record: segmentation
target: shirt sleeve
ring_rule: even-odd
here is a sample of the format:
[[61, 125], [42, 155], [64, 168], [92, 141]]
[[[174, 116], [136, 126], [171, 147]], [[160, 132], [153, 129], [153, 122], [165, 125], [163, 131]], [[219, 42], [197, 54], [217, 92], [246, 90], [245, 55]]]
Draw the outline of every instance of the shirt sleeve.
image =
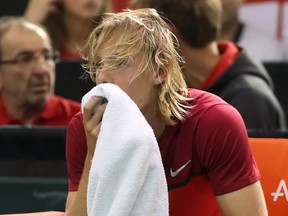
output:
[[84, 166], [86, 156], [87, 152], [87, 148], [85, 132], [83, 124], [83, 120], [82, 113], [77, 113], [71, 120], [67, 128], [66, 143], [66, 155], [68, 175], [68, 190], [71, 191], [77, 191], [81, 178]]
[[216, 105], [210, 108], [204, 116], [198, 129], [206, 133], [197, 137], [199, 145], [196, 147], [198, 152], [198, 159], [208, 178], [212, 186], [215, 196], [221, 195], [240, 189], [257, 181], [260, 177], [259, 171], [252, 153], [245, 125], [240, 115], [236, 109], [228, 104], [224, 105]]

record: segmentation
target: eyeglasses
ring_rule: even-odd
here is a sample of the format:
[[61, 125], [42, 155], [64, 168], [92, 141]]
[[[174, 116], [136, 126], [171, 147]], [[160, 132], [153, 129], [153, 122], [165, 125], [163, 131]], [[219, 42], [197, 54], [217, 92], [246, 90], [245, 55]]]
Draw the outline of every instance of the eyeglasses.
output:
[[20, 54], [13, 59], [9, 60], [0, 61], [0, 65], [5, 65], [9, 64], [21, 66], [25, 66], [34, 64], [40, 57], [47, 63], [58, 62], [59, 60], [59, 52], [57, 51], [52, 52], [48, 51], [45, 50], [45, 51], [40, 52], [37, 54], [33, 52], [24, 52]]

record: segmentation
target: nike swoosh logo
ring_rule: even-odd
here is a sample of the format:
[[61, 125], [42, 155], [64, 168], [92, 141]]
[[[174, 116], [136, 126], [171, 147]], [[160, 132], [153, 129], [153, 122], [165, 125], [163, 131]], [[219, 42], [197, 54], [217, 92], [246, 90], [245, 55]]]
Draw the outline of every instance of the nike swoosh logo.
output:
[[178, 175], [191, 161], [190, 159], [188, 162], [183, 165], [175, 171], [172, 171], [172, 167], [170, 170], [170, 173], [172, 177], [174, 177]]

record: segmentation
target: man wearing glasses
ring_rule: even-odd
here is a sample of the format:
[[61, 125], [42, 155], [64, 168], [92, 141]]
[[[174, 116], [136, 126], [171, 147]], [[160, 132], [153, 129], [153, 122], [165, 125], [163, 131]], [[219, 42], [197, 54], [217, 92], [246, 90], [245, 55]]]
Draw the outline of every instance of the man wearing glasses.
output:
[[55, 62], [58, 58], [58, 53], [53, 51], [50, 39], [46, 32], [42, 28], [19, 17], [4, 17], [0, 19], [0, 125], [14, 124], [27, 125], [64, 126], [68, 124], [72, 116], [80, 110], [80, 104], [76, 102], [56, 96], [53, 93], [55, 78]]

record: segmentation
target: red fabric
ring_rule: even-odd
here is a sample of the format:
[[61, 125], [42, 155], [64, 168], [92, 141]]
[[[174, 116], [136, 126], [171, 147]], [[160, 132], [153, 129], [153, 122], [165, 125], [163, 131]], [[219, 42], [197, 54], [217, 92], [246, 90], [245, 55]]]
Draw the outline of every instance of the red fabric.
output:
[[68, 190], [71, 191], [76, 191], [78, 190], [78, 186], [80, 182], [86, 156], [87, 152], [87, 147], [84, 127], [83, 124], [83, 116], [80, 112], [72, 118], [67, 128], [66, 145], [67, 169], [68, 167]]
[[126, 8], [128, 4], [128, 1], [130, 0], [113, 0], [111, 1], [112, 3], [113, 12], [120, 12], [121, 10]]
[[[70, 100], [59, 97], [55, 95], [52, 95], [49, 100], [44, 110], [39, 114], [35, 120], [34, 119], [33, 125], [52, 126], [67, 126], [70, 120], [80, 109], [80, 103]], [[15, 119], [8, 115], [4, 108], [1, 97], [0, 98], [0, 125], [13, 125], [17, 124], [22, 125], [23, 123], [16, 119]]]
[[[258, 170], [255, 170], [253, 157], [251, 151], [247, 135], [247, 131], [243, 121], [238, 111], [233, 107], [215, 95], [205, 92], [197, 90], [190, 90], [191, 97], [195, 97], [194, 106], [191, 110], [189, 118], [180, 124], [167, 127], [159, 143], [159, 147], [161, 152], [168, 183], [171, 189], [189, 180], [191, 176], [206, 175], [213, 189], [214, 195], [222, 195], [236, 190], [257, 181], [259, 174]], [[191, 159], [192, 167], [182, 171], [182, 176], [173, 179], [170, 175], [170, 169], [175, 170]], [[218, 126], [221, 121], [221, 127]]]
[[[195, 98], [193, 102], [194, 108], [191, 109], [186, 121], [167, 127], [159, 142], [159, 146], [168, 184], [170, 203], [176, 203], [170, 205], [170, 216], [202, 215], [201, 216], [211, 215], [211, 212], [220, 212], [215, 202], [215, 196], [231, 192], [256, 182], [260, 178], [259, 173], [250, 149], [246, 128], [240, 115], [234, 108], [215, 95], [199, 90], [190, 90], [189, 92], [191, 97]], [[78, 113], [71, 121], [67, 128], [66, 153], [69, 181], [69, 191], [77, 191], [83, 169], [87, 151], [87, 147], [82, 114]], [[172, 177], [170, 173], [171, 169], [175, 170], [189, 162], [185, 168], [176, 177]], [[197, 205], [193, 204], [200, 195], [202, 197], [199, 201]], [[176, 199], [182, 196], [187, 198], [180, 199], [183, 203]], [[203, 196], [202, 191], [206, 191], [204, 196]], [[187, 195], [187, 190], [191, 192]], [[221, 121], [221, 127], [218, 126]]]
[[81, 59], [80, 55], [78, 54], [80, 53], [76, 53], [71, 51], [67, 49], [62, 49], [60, 53], [60, 57], [62, 60], [73, 59]]
[[227, 41], [220, 41], [222, 42], [218, 42], [218, 48], [221, 55], [221, 57], [219, 61], [210, 74], [207, 78], [205, 82], [198, 88], [202, 90], [208, 88], [227, 70], [237, 57], [239, 53], [239, 48], [231, 42]]
[[222, 215], [219, 208], [215, 197], [212, 190], [211, 186], [209, 182], [205, 176], [198, 176], [191, 178], [190, 182], [186, 185], [169, 191], [169, 214], [172, 216], [192, 216], [196, 215], [201, 216], [220, 216]]

